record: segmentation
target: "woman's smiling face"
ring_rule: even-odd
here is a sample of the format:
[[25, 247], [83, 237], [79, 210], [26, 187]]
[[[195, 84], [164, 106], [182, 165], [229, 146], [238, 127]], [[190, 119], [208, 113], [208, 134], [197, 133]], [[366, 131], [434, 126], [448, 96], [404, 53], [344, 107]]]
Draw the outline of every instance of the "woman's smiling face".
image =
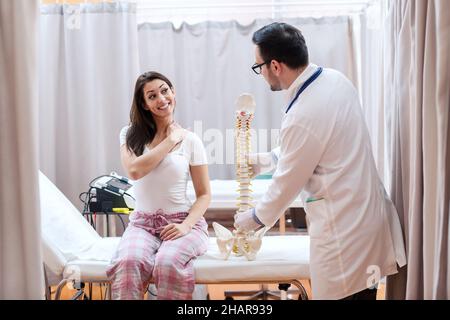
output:
[[145, 84], [143, 88], [144, 99], [147, 109], [151, 111], [154, 117], [161, 117], [163, 118], [172, 115], [175, 105], [175, 94], [173, 89], [164, 81], [159, 79], [155, 79]]

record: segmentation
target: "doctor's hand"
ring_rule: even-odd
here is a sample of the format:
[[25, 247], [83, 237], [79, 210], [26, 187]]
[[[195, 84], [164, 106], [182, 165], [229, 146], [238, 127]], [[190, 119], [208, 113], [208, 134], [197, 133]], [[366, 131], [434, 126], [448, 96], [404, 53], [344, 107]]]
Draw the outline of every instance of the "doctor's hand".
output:
[[255, 230], [265, 225], [259, 223], [256, 219], [257, 219], [255, 214], [254, 213], [254, 208], [248, 210], [241, 213], [236, 213], [234, 217], [234, 226], [238, 231], [242, 231], [246, 232]]
[[191, 231], [191, 229], [187, 224], [181, 223], [182, 224], [170, 223], [172, 224], [168, 224], [161, 232], [160, 235], [160, 239], [164, 241], [170, 240], [174, 240], [181, 237], [185, 235]]

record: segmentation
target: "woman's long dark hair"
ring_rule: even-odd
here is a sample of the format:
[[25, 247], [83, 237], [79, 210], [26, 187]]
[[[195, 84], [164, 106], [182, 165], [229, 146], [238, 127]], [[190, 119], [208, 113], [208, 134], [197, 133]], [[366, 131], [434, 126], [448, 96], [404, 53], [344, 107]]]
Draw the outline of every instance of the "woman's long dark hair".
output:
[[148, 109], [145, 109], [146, 104], [144, 96], [143, 88], [145, 84], [156, 79], [166, 82], [172, 91], [174, 87], [168, 78], [158, 72], [150, 71], [139, 76], [136, 82], [135, 87], [133, 100], [130, 112], [130, 125], [126, 137], [126, 143], [128, 150], [138, 156], [142, 155], [146, 144], [152, 143], [156, 133], [156, 124], [152, 114]]

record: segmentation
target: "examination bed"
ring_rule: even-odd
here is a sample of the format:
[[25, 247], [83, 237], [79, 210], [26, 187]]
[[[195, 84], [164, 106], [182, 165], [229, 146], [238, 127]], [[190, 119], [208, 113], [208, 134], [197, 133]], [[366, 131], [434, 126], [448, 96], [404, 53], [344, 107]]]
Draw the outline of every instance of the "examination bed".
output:
[[[55, 298], [59, 300], [62, 288], [69, 282], [77, 284], [84, 283], [107, 283], [106, 269], [120, 239], [116, 237], [102, 238], [84, 218], [74, 206], [46, 176], [39, 172], [41, 208], [42, 243], [47, 286], [57, 286]], [[263, 240], [262, 248], [255, 261], [249, 261], [244, 257], [230, 256], [229, 260], [225, 261], [219, 258], [219, 251], [214, 238], [210, 238], [209, 248], [206, 254], [195, 260], [194, 265], [197, 284], [284, 283], [293, 284], [298, 288], [303, 299], [307, 298], [306, 292], [299, 280], [309, 280], [309, 236], [265, 236]], [[51, 298], [51, 294], [48, 289], [46, 298]], [[84, 290], [79, 285], [78, 290]]]

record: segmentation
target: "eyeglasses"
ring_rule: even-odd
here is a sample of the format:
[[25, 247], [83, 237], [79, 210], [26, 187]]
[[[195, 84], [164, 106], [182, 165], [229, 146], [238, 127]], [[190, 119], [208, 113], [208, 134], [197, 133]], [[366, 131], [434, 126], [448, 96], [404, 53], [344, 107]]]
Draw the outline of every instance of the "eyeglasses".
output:
[[264, 66], [264, 65], [269, 63], [272, 61], [267, 61], [265, 62], [264, 62], [260, 64], [255, 63], [255, 64], [251, 67], [254, 72], [258, 75], [261, 74], [262, 70], [262, 66]]

